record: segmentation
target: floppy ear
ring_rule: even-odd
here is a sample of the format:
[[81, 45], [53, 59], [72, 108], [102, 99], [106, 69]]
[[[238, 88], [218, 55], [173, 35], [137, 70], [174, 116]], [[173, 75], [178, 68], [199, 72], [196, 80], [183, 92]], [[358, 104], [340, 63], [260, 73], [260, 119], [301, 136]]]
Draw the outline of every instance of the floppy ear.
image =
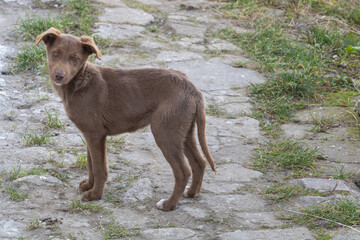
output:
[[56, 38], [60, 37], [61, 32], [58, 30], [52, 27], [51, 28], [41, 34], [37, 36], [36, 41], [36, 45], [38, 45], [39, 44], [42, 39], [46, 45], [48, 45], [52, 43]]
[[82, 36], [80, 39], [83, 45], [84, 50], [90, 54], [95, 53], [96, 57], [100, 60], [102, 59], [102, 55], [100, 51], [96, 45], [92, 37]]

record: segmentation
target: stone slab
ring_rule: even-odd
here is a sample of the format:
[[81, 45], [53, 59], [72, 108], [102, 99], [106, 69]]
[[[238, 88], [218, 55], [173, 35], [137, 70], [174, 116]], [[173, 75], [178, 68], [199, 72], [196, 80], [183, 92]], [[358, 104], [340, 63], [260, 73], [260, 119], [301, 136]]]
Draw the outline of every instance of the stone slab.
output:
[[181, 228], [163, 228], [161, 229], [150, 229], [146, 230], [141, 233], [141, 237], [142, 239], [151, 240], [155, 239], [172, 240], [180, 240], [191, 239], [189, 240], [202, 239], [198, 237], [197, 238], [197, 233], [194, 231], [189, 229]]
[[[113, 216], [116, 216], [116, 222], [127, 228], [145, 228], [147, 224], [152, 220], [154, 219], [148, 219], [148, 218], [145, 213], [141, 211], [137, 211], [133, 208], [128, 209], [120, 208], [114, 208]], [[111, 220], [111, 217], [110, 219], [107, 220]]]
[[341, 230], [331, 231], [330, 230], [330, 234], [334, 237], [331, 239], [336, 240], [360, 240], [360, 233], [350, 229], [339, 229]]
[[192, 82], [199, 88], [206, 91], [213, 90], [225, 89], [238, 88], [243, 88], [250, 85], [252, 83], [262, 83], [266, 80], [262, 75], [255, 71], [250, 69], [240, 68], [235, 68], [229, 65], [225, 64], [219, 59], [209, 60], [198, 59], [198, 60], [182, 62], [172, 62], [167, 65], [167, 67], [182, 71], [187, 74]]
[[242, 94], [235, 94], [231, 95], [224, 94], [220, 95], [217, 95], [211, 98], [211, 101], [228, 115], [234, 116], [238, 116], [241, 114], [250, 114], [252, 111], [253, 106], [250, 102], [250, 98]]
[[3, 239], [18, 239], [21, 235], [21, 233], [25, 230], [26, 226], [26, 224], [9, 219], [3, 219], [1, 220], [0, 221], [0, 238]]
[[[258, 120], [248, 117], [240, 117], [236, 119], [223, 119], [208, 117], [210, 119], [209, 124], [210, 125], [218, 126], [218, 136], [221, 137], [225, 137], [236, 138], [240, 137], [250, 139], [260, 139], [261, 137]], [[231, 139], [228, 140], [231, 141]], [[229, 144], [226, 145], [229, 146]]]
[[102, 3], [107, 7], [124, 7], [124, 8], [128, 6], [122, 1], [120, 0], [101, 0]]
[[191, 49], [189, 50], [198, 51], [205, 51], [206, 49], [204, 45], [204, 40], [203, 38], [189, 37], [184, 37], [179, 40], [175, 42], [178, 45], [182, 48]]
[[225, 183], [218, 182], [215, 180], [210, 180], [208, 179], [212, 177], [207, 177], [206, 181], [204, 183], [203, 181], [202, 189], [217, 194], [228, 194], [232, 193], [242, 186], [243, 186], [243, 184], [237, 183], [231, 183], [227, 182]]
[[307, 109], [299, 111], [295, 114], [294, 119], [296, 121], [298, 121], [304, 123], [314, 123], [321, 122], [325, 120], [331, 120], [335, 122], [333, 123], [344, 122], [358, 122], [358, 118], [359, 117], [355, 118], [356, 114], [352, 114], [350, 110], [346, 108], [340, 107], [314, 107], [316, 108]]
[[165, 48], [166, 50], [166, 45], [163, 44], [156, 41], [148, 40], [141, 40], [140, 44], [138, 48], [142, 50], [154, 50], [161, 49]]
[[139, 201], [143, 201], [147, 198], [151, 198], [153, 195], [153, 190], [151, 180], [148, 178], [143, 178], [132, 184], [126, 192], [124, 198], [125, 201], [135, 202]]
[[206, 30], [207, 30], [206, 26], [199, 24], [191, 22], [186, 21], [172, 20], [168, 20], [166, 24], [167, 26], [168, 27], [173, 30], [176, 35], [180, 35], [189, 36], [193, 37], [204, 38]]
[[142, 10], [130, 8], [125, 8], [119, 7], [115, 8], [105, 8], [105, 13], [99, 16], [99, 22], [112, 23], [122, 24], [126, 23], [140, 25], [145, 25], [149, 24], [154, 21], [154, 17], [150, 14]]
[[144, 4], [153, 5], [159, 5], [164, 4], [162, 2], [155, 0], [136, 0], [139, 2]]
[[298, 184], [308, 189], [309, 189], [317, 191], [333, 191], [335, 188], [335, 191], [345, 191], [350, 192], [351, 190], [345, 183], [343, 180], [331, 179], [310, 178], [305, 178], [301, 179], [298, 179], [291, 181]]
[[143, 27], [134, 25], [123, 24], [101, 23], [96, 23], [94, 28], [93, 30], [94, 34], [92, 35], [96, 35], [105, 38], [114, 39], [112, 40], [130, 39], [144, 35], [142, 33], [146, 31], [147, 30]]
[[202, 56], [196, 53], [191, 52], [187, 51], [180, 51], [178, 52], [174, 51], [162, 51], [156, 56], [155, 61], [158, 62], [170, 63], [175, 62], [180, 62], [192, 60], [197, 59], [202, 59]]
[[261, 228], [267, 227], [272, 228], [277, 227], [283, 224], [283, 222], [277, 219], [273, 212], [258, 212], [254, 213], [250, 212], [244, 212], [240, 213], [236, 213], [235, 216], [236, 222], [238, 223], [238, 227], [247, 228], [258, 228], [263, 227]]
[[210, 2], [206, 0], [195, 0], [197, 1], [191, 0], [187, 0], [182, 2], [180, 6], [180, 7], [188, 11], [198, 10], [208, 8], [212, 6], [216, 6], [218, 4], [215, 2]]
[[212, 178], [217, 181], [230, 182], [248, 182], [260, 177], [263, 175], [261, 172], [256, 171], [242, 167], [240, 164], [225, 164], [217, 166], [217, 175], [216, 175]]
[[206, 211], [200, 208], [189, 206], [185, 206], [187, 205], [179, 207], [180, 210], [185, 212], [191, 216], [196, 219], [200, 219], [204, 218], [209, 215], [208, 214]]
[[281, 125], [282, 134], [285, 138], [294, 139], [292, 138], [301, 139], [313, 133], [310, 131], [312, 130], [314, 126], [309, 124], [302, 125], [293, 123], [289, 123]]
[[306, 228], [299, 227], [301, 228], [284, 229], [262, 230], [244, 230], [246, 231], [238, 230], [238, 231], [221, 234], [219, 237], [222, 240], [240, 240], [238, 239], [245, 240], [274, 240], [272, 239], [281, 240], [315, 240], [310, 231]]
[[209, 50], [216, 51], [232, 51], [232, 52], [240, 50], [238, 47], [231, 43], [227, 41], [220, 39], [213, 39], [207, 47]]
[[234, 194], [229, 195], [211, 196], [206, 195], [202, 195], [200, 202], [208, 206], [208, 208], [217, 213], [239, 212], [243, 212], [260, 211], [265, 210], [266, 205], [265, 201], [251, 194], [240, 195]]

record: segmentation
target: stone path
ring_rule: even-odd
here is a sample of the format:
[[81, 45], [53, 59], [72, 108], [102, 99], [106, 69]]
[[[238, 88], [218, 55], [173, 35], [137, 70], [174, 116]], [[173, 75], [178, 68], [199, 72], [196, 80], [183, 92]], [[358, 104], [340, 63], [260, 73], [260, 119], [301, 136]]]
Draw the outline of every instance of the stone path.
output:
[[[261, 83], [265, 81], [264, 76], [251, 69], [232, 67], [236, 61], [249, 61], [242, 56], [242, 51], [231, 43], [211, 37], [211, 32], [225, 26], [232, 26], [231, 22], [218, 18], [211, 10], [214, 1], [169, 1], [163, 0], [137, 1], [158, 7], [161, 11], [148, 13], [138, 8], [131, 8], [121, 1], [104, 0], [100, 5], [101, 13], [94, 29], [95, 35], [123, 42], [123, 47], [107, 49], [102, 60], [96, 63], [108, 66], [126, 68], [156, 67], [177, 69], [185, 72], [202, 91], [208, 105], [221, 112], [220, 116], [207, 116], [207, 139], [218, 169], [218, 175], [214, 175], [208, 167], [200, 198], [182, 200], [175, 211], [163, 212], [156, 209], [156, 202], [170, 194], [173, 186], [172, 172], [156, 145], [148, 128], [129, 134], [125, 134], [125, 148], [118, 151], [111, 148], [108, 155], [110, 173], [105, 195], [102, 200], [94, 203], [104, 208], [99, 212], [72, 210], [71, 205], [80, 195], [77, 183], [87, 175], [86, 170], [74, 167], [78, 155], [86, 151], [79, 132], [66, 116], [59, 98], [44, 83], [44, 77], [32, 74], [0, 75], [0, 104], [2, 116], [0, 120], [0, 164], [2, 173], [9, 174], [19, 168], [23, 171], [42, 166], [51, 174], [25, 176], [14, 181], [1, 180], [2, 187], [16, 186], [20, 192], [29, 194], [25, 201], [17, 202], [10, 200], [7, 191], [0, 192], [0, 239], [103, 239], [105, 227], [115, 223], [123, 226], [136, 235], [125, 237], [133, 239], [247, 239], [251, 240], [270, 239], [286, 240], [293, 239], [315, 239], [309, 229], [299, 226], [289, 227], [286, 222], [276, 218], [282, 212], [274, 210], [273, 205], [258, 193], [268, 184], [265, 174], [249, 169], [249, 165], [253, 150], [266, 139], [260, 132], [258, 120], [248, 117], [251, 112], [251, 100], [246, 94], [246, 88], [252, 83]], [[66, 123], [65, 129], [50, 130], [52, 144], [48, 146], [24, 147], [22, 136], [27, 132], [40, 132], [44, 127], [44, 119], [47, 115], [46, 111], [59, 114], [60, 120]], [[336, 161], [351, 164], [345, 166], [358, 167], [359, 145], [353, 142], [341, 145], [341, 152], [353, 156], [345, 159], [340, 159], [324, 145], [334, 145], [334, 153], [340, 147], [336, 138], [327, 143], [307, 141], [318, 146], [329, 156], [328, 160], [334, 165]], [[311, 189], [326, 190], [333, 187], [334, 180], [309, 179], [294, 180], [294, 184], [299, 184]], [[285, 137], [303, 137], [311, 133], [305, 124], [288, 124], [283, 127]], [[285, 208], [328, 201], [328, 198], [306, 196], [296, 199]], [[15, 1], [0, 1], [0, 9], [24, 9], [32, 5], [31, 1]], [[358, 189], [350, 183], [342, 182], [338, 186], [356, 199], [360, 199]], [[0, 68], [10, 54], [2, 51], [3, 46], [12, 46], [12, 37], [2, 37], [5, 43], [0, 43]], [[360, 239], [354, 232], [342, 229], [334, 232], [335, 239], [346, 239], [340, 237], [346, 235], [350, 239]], [[15, 20], [1, 13], [0, 20], [7, 19], [5, 26], [8, 32]], [[30, 230], [29, 223], [36, 218], [40, 223], [38, 228]], [[54, 177], [54, 173], [68, 178], [67, 182]]]

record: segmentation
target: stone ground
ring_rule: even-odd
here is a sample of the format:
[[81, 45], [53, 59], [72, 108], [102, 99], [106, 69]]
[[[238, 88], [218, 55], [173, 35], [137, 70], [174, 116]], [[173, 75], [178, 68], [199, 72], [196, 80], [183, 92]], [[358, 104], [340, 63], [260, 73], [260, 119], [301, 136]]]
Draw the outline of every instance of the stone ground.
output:
[[[124, 134], [125, 144], [121, 150], [110, 146], [108, 157], [110, 169], [109, 179], [103, 199], [91, 204], [102, 206], [100, 212], [71, 208], [72, 203], [81, 198], [77, 183], [87, 176], [87, 171], [75, 166], [77, 157], [86, 151], [79, 132], [66, 116], [61, 101], [44, 82], [48, 77], [33, 73], [0, 76], [0, 163], [2, 175], [0, 198], [0, 239], [104, 239], [106, 230], [121, 225], [134, 235], [124, 238], [139, 239], [272, 239], [284, 240], [315, 239], [315, 235], [306, 227], [293, 225], [277, 217], [286, 210], [328, 201], [342, 196], [335, 191], [329, 196], [303, 196], [286, 203], [279, 208], [260, 194], [261, 190], [270, 185], [272, 178], [249, 168], [253, 150], [266, 140], [259, 128], [258, 121], [249, 116], [252, 107], [251, 100], [246, 94], [246, 88], [252, 83], [263, 83], [266, 77], [251, 69], [233, 67], [233, 63], [249, 61], [243, 55], [242, 50], [230, 43], [213, 37], [211, 33], [222, 27], [231, 26], [241, 32], [250, 31], [218, 17], [210, 8], [216, 2], [203, 0], [190, 1], [144, 0], [138, 2], [153, 5], [162, 11], [147, 13], [140, 9], [131, 8], [121, 1], [105, 0], [97, 3], [102, 12], [93, 32], [97, 35], [123, 43], [122, 48], [111, 47], [103, 52], [103, 61], [96, 61], [102, 65], [125, 68], [159, 67], [176, 69], [185, 72], [202, 91], [211, 110], [219, 108], [223, 117], [207, 116], [207, 139], [219, 173], [215, 175], [207, 167], [201, 196], [195, 199], [182, 199], [176, 210], [167, 213], [156, 209], [156, 202], [170, 194], [173, 186], [172, 172], [156, 145], [148, 128], [129, 134]], [[308, 117], [310, 111], [321, 112], [320, 108], [297, 113], [296, 120], [283, 126], [283, 137], [300, 139], [320, 148], [319, 152], [325, 156], [322, 164], [329, 173], [343, 166], [345, 170], [359, 169], [359, 142], [348, 128], [339, 126], [325, 133], [315, 133], [311, 131], [313, 126]], [[0, 40], [0, 67], [4, 73], [20, 45], [11, 32], [18, 17], [23, 17], [27, 14], [58, 14], [56, 8], [36, 8], [30, 0], [2, 0], [0, 4]], [[323, 178], [292, 179], [294, 184], [299, 184], [313, 190], [330, 191], [336, 186], [349, 198], [360, 200], [359, 188], [349, 182]], [[65, 123], [65, 129], [49, 129], [51, 144], [44, 146], [25, 146], [22, 136], [30, 132], [43, 133], [47, 112], [59, 115], [59, 119]], [[47, 173], [42, 175], [30, 175], [11, 181], [8, 176], [19, 168], [23, 171], [43, 167]], [[360, 239], [355, 231], [339, 228], [332, 232], [334, 239]], [[15, 187], [22, 194], [28, 194], [24, 201], [12, 201], [6, 188]], [[34, 230], [28, 227], [37, 220], [38, 224]]]

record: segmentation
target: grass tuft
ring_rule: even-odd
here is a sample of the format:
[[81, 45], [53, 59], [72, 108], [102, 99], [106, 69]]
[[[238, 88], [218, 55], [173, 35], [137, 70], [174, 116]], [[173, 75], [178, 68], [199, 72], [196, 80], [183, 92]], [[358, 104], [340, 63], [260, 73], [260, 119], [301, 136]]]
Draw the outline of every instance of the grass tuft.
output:
[[85, 169], [87, 165], [87, 156], [88, 155], [81, 153], [77, 155], [77, 157], [75, 165], [80, 168], [81, 171], [84, 167]]
[[[323, 227], [328, 228], [332, 228], [340, 226], [333, 222], [337, 222], [349, 226], [360, 226], [360, 203], [357, 201], [345, 199], [339, 199], [334, 202], [329, 203], [320, 205], [316, 204], [308, 208], [303, 209], [302, 211], [304, 215], [300, 214], [298, 215], [292, 216], [293, 220], [297, 223], [304, 224], [311, 228], [321, 228]], [[330, 220], [332, 221], [326, 221], [325, 219]]]
[[34, 167], [29, 170], [25, 171], [22, 171], [21, 169], [21, 165], [19, 165], [17, 166], [12, 168], [9, 173], [9, 180], [12, 181], [18, 178], [19, 178], [30, 175], [43, 175], [48, 173], [44, 168], [43, 166], [39, 167]]
[[110, 239], [127, 238], [138, 234], [138, 232], [134, 233], [129, 232], [125, 227], [117, 223], [116, 223], [114, 219], [112, 219], [110, 223], [104, 226], [101, 226], [101, 230], [100, 230], [105, 239]]
[[50, 143], [50, 140], [47, 132], [45, 132], [40, 135], [37, 135], [37, 133], [26, 133], [26, 134], [22, 136], [23, 141], [26, 147], [27, 146], [32, 146], [37, 145], [41, 146], [42, 145], [46, 145]]
[[[334, 1], [333, 7], [323, 1], [317, 0], [303, 0], [287, 2], [275, 0], [264, 1], [254, 0], [231, 0], [223, 10], [225, 14], [238, 18], [245, 19], [255, 28], [255, 32], [243, 33], [238, 33], [233, 29], [229, 27], [221, 29], [215, 36], [228, 40], [241, 47], [250, 57], [258, 62], [260, 70], [268, 76], [269, 80], [263, 84], [254, 84], [249, 89], [250, 94], [255, 98], [254, 112], [252, 116], [261, 121], [262, 129], [275, 136], [281, 124], [290, 120], [293, 112], [301, 109], [310, 103], [316, 103], [328, 98], [327, 93], [356, 92], [352, 79], [359, 79], [360, 65], [356, 54], [348, 53], [345, 49], [350, 46], [360, 46], [360, 36], [352, 32], [346, 33], [334, 27], [315, 26], [308, 22], [304, 21], [304, 27], [292, 27], [285, 16], [296, 19], [300, 13], [308, 9], [319, 12], [324, 4], [330, 9], [342, 11], [346, 9], [351, 10], [350, 6], [355, 6], [355, 3], [348, 4], [344, 1]], [[283, 17], [274, 17], [264, 11], [279, 7], [284, 13]], [[322, 12], [328, 16], [331, 12]]]
[[[81, 0], [77, 1], [73, 0], [67, 0], [65, 3], [65, 13], [55, 17], [51, 16], [44, 17], [40, 16], [27, 16], [23, 19], [19, 20], [15, 27], [15, 32], [17, 33], [18, 37], [28, 41], [34, 42], [37, 36], [51, 27], [54, 27], [58, 29], [62, 32], [72, 33], [76, 35], [87, 35], [91, 36], [92, 32], [92, 28], [95, 22], [98, 11], [94, 5], [92, 4], [90, 0]], [[44, 46], [29, 46], [25, 45], [20, 51], [16, 57], [15, 64], [13, 68], [15, 72], [31, 70], [37, 71], [46, 69], [46, 52]]]
[[35, 71], [43, 70], [47, 67], [46, 58], [46, 51], [44, 47], [40, 46], [28, 45], [26, 45], [22, 47], [20, 51], [17, 55], [15, 59], [15, 64], [13, 67], [13, 71], [15, 72], [26, 71], [30, 70]]
[[79, 200], [74, 199], [72, 202], [70, 207], [69, 210], [73, 212], [81, 212], [88, 211], [94, 213], [102, 212], [103, 208], [102, 206], [91, 203], [84, 203]]
[[300, 186], [288, 186], [281, 182], [274, 184], [273, 185], [266, 188], [264, 192], [266, 198], [267, 198], [276, 202], [277, 203], [288, 200], [293, 197], [302, 195], [306, 195], [310, 192], [304, 188]]
[[310, 149], [312, 148], [307, 147], [300, 143], [295, 141], [289, 140], [279, 141], [267, 142], [266, 141], [266, 145], [258, 148], [252, 160], [254, 169], [262, 172], [266, 172], [270, 170], [276, 171], [285, 170], [291, 170], [295, 171], [304, 170], [310, 170], [316, 168], [315, 160], [316, 160], [318, 148]]
[[54, 114], [56, 115], [54, 116], [46, 110], [47, 116], [45, 117], [47, 120], [46, 126], [50, 128], [60, 128], [65, 129], [65, 127], [64, 123], [59, 120], [59, 116], [58, 114]]
[[81, 0], [77, 1], [73, 0], [67, 0], [65, 3], [65, 13], [55, 17], [51, 16], [43, 17], [35, 15], [33, 16], [29, 16], [27, 15], [24, 19], [20, 19], [16, 25], [15, 30], [18, 33], [19, 37], [29, 41], [34, 41], [37, 36], [51, 27], [57, 28], [62, 32], [70, 32], [74, 33], [78, 35], [92, 35], [92, 27], [96, 20], [97, 10], [93, 4], [88, 0]]
[[14, 187], [10, 187], [6, 190], [9, 195], [9, 198], [14, 201], [18, 202], [23, 201], [28, 197], [28, 194], [26, 193], [23, 194], [19, 193], [18, 189]]
[[125, 142], [126, 144], [125, 136], [122, 136], [118, 137], [108, 137], [106, 143], [108, 151], [112, 153], [116, 153], [125, 148]]
[[32, 230], [40, 228], [40, 221], [37, 219], [33, 219], [33, 221], [32, 219], [27, 227], [27, 230]]

